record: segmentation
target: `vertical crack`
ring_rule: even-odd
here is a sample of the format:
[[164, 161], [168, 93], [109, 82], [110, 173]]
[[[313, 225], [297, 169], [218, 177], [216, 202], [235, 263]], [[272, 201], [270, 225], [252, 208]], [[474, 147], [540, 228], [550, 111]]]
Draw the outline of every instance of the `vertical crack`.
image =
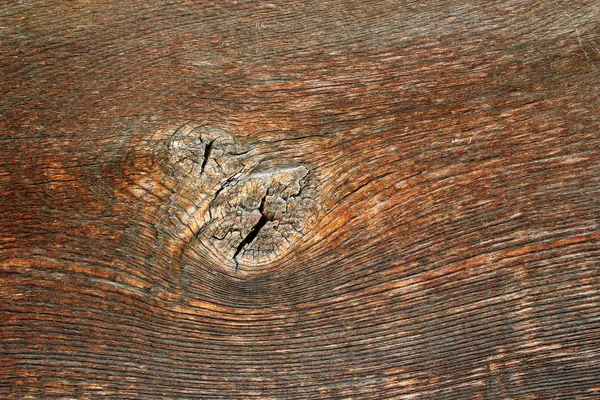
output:
[[212, 152], [213, 146], [215, 139], [213, 139], [205, 146], [202, 165], [201, 164], [201, 169], [200, 173], [202, 174], [208, 162]]
[[[253, 242], [262, 228], [266, 225], [266, 223], [273, 220], [273, 216], [269, 216], [265, 215], [264, 211], [264, 207], [267, 197], [266, 193], [262, 200], [258, 209], [261, 214], [260, 218], [244, 239], [239, 244], [232, 258], [236, 261], [236, 266], [237, 264], [237, 257], [244, 248], [245, 247]], [[237, 265], [235, 269], [237, 270]]]

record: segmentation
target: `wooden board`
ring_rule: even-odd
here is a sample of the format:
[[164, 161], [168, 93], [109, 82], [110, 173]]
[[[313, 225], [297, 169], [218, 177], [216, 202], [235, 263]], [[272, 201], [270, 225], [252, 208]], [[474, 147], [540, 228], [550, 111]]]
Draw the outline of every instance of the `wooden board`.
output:
[[600, 1], [304, 1], [4, 1], [0, 6], [0, 393], [2, 399], [311, 399], [600, 399]]

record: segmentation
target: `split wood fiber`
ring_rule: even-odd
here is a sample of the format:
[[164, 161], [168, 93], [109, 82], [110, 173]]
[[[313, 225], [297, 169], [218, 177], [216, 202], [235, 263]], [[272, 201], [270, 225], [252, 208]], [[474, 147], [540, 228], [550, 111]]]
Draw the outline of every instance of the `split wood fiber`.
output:
[[5, 1], [0, 3], [0, 399], [600, 399], [600, 0], [551, 1], [357, 1], [68, 1]]

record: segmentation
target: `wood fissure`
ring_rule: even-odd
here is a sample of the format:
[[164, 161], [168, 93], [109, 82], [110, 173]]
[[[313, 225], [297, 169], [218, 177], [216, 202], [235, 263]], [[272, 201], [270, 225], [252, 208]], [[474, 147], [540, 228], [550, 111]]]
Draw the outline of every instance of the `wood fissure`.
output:
[[236, 260], [238, 255], [244, 247], [251, 244], [254, 240], [260, 231], [265, 225], [268, 222], [273, 220], [273, 217], [269, 217], [265, 215], [264, 210], [264, 204], [268, 195], [265, 195], [262, 200], [258, 210], [261, 214], [261, 216], [256, 224], [252, 228], [246, 237], [241, 241], [236, 250], [233, 256], [233, 259]]
[[363, 399], [528, 399], [598, 400], [600, 391], [600, 0], [516, 1], [378, 0], [234, 1], [139, 0], [71, 1], [0, 1], [0, 399]]
[[216, 139], [213, 139], [207, 143], [205, 147], [201, 169], [200, 173], [203, 173], [206, 166], [210, 158], [213, 144]]

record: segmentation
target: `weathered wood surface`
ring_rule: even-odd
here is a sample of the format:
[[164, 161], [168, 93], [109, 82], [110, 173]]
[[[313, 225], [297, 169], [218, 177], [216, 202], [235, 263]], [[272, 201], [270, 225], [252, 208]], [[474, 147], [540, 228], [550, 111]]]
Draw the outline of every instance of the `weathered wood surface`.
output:
[[600, 398], [600, 1], [358, 1], [256, 2], [60, 1], [2, 1], [0, 11], [0, 398], [40, 398], [233, 398], [588, 399]]

